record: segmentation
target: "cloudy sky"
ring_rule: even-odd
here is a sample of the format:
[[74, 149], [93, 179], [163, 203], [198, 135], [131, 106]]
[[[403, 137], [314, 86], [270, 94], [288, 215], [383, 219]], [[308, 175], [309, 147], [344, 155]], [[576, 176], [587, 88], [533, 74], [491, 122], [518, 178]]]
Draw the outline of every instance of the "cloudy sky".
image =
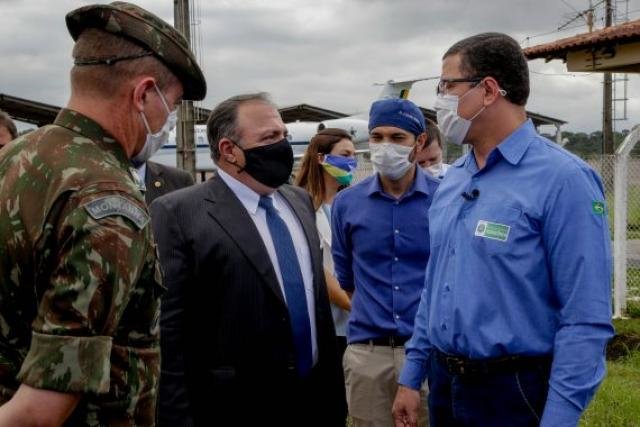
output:
[[[225, 0], [194, 0], [198, 15], [195, 27], [198, 35], [196, 47], [208, 82], [208, 95], [202, 106], [209, 108], [230, 95], [259, 90], [269, 91], [280, 106], [306, 103], [347, 113], [365, 110], [381, 89], [372, 84], [392, 79], [437, 76], [440, 72], [440, 58], [450, 45], [463, 37], [486, 31], [506, 32], [526, 47], [587, 31], [584, 20], [576, 20], [563, 31], [555, 31], [574, 14], [588, 7], [588, 0]], [[0, 0], [3, 22], [0, 26], [0, 92], [56, 105], [65, 105], [69, 91], [68, 74], [71, 64], [72, 41], [66, 30], [63, 17], [68, 11], [96, 1], [64, 0]], [[601, 74], [570, 74], [559, 60], [549, 63], [538, 60], [530, 62], [532, 90], [528, 110], [569, 121], [566, 130], [594, 131], [601, 128]], [[630, 74], [628, 112], [631, 120], [617, 123], [617, 129], [627, 128], [640, 121], [640, 78]], [[431, 107], [435, 97], [435, 80], [415, 83], [410, 98], [423, 107]], [[138, 0], [138, 4], [173, 23], [173, 0]], [[640, 0], [629, 0], [630, 19], [640, 19]], [[603, 25], [603, 5], [597, 8], [597, 28]]]

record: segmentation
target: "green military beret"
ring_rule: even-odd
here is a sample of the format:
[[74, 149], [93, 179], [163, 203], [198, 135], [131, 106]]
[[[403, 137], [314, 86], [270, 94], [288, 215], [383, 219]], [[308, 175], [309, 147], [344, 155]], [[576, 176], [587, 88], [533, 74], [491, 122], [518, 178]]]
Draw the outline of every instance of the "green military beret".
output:
[[[157, 16], [135, 5], [126, 2], [116, 1], [109, 4], [98, 4], [82, 7], [72, 11], [66, 15], [66, 24], [71, 35], [75, 41], [86, 28], [98, 28], [128, 39], [142, 46], [151, 52], [137, 56], [153, 55], [163, 62], [176, 76], [182, 83], [184, 90], [183, 98], [189, 100], [202, 100], [206, 94], [206, 84], [204, 76], [184, 37], [173, 27]], [[135, 57], [117, 57], [98, 60], [76, 61], [76, 65], [109, 64], [126, 59], [131, 59]]]

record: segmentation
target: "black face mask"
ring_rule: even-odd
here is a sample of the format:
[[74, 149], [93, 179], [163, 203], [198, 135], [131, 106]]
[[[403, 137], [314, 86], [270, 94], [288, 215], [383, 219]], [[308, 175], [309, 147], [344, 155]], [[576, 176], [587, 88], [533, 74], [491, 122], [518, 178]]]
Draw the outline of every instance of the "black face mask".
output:
[[245, 149], [236, 144], [243, 151], [245, 158], [245, 163], [244, 167], [240, 168], [240, 172], [245, 171], [251, 176], [259, 182], [271, 188], [277, 188], [288, 181], [292, 171], [294, 160], [292, 148], [286, 138], [280, 141], [272, 144]]

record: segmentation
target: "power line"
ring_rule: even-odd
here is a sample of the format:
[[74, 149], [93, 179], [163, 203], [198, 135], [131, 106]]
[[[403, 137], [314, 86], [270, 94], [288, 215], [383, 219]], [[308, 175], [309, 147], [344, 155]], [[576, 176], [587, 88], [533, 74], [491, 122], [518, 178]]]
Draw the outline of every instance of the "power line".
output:
[[[549, 35], [569, 31], [575, 29], [584, 27], [584, 24], [580, 24], [571, 26], [566, 26], [581, 17], [587, 22], [585, 15], [590, 11], [595, 14], [596, 9], [600, 8], [604, 6], [605, 0], [601, 0], [589, 7], [591, 8], [581, 11], [579, 11], [566, 1], [562, 0], [563, 3], [574, 11], [577, 15], [573, 17], [568, 21], [558, 27], [554, 30], [529, 36], [520, 41], [520, 45], [531, 40], [531, 39]], [[604, 18], [599, 18], [598, 21], [604, 24]], [[631, 11], [628, 13], [640, 12], [640, 9], [636, 9], [638, 10]]]
[[572, 30], [573, 29], [580, 28], [584, 26], [583, 24], [579, 24], [579, 25], [569, 27], [559, 30], [558, 29], [547, 32], [534, 35], [530, 36], [528, 36], [522, 40], [521, 40], [520, 44], [522, 44], [527, 41], [531, 39], [540, 37], [553, 34], [560, 33]]
[[529, 70], [530, 73], [538, 75], [546, 76], [550, 76], [571, 77], [586, 77], [596, 73], [578, 73], [580, 74], [574, 73], [550, 73], [540, 72], [532, 70]]

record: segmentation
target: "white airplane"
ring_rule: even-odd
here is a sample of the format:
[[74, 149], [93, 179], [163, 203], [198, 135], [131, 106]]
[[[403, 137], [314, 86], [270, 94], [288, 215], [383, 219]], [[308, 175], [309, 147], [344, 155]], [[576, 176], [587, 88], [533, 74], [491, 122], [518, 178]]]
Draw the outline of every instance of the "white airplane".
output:
[[[319, 122], [309, 122], [297, 121], [286, 124], [288, 131], [288, 139], [293, 148], [295, 156], [302, 157], [311, 139], [317, 132], [326, 128], [338, 128], [347, 131], [352, 136], [357, 152], [364, 152], [368, 151], [368, 141], [369, 137], [368, 126], [368, 111], [365, 112], [342, 118], [336, 119], [332, 119]], [[440, 77], [427, 77], [407, 80], [390, 80], [383, 84], [377, 84], [383, 86], [382, 90], [377, 99], [401, 98], [407, 99], [413, 83], [419, 81], [436, 79]]]
[[[295, 160], [300, 159], [304, 154], [311, 138], [320, 130], [327, 128], [339, 128], [351, 133], [357, 152], [368, 152], [368, 111], [347, 117], [316, 122], [303, 122], [299, 121], [286, 124], [288, 131], [288, 139], [293, 148]], [[196, 170], [203, 172], [214, 171], [216, 167], [211, 157], [206, 132], [206, 125], [195, 125], [196, 158]], [[407, 99], [413, 83], [418, 81], [435, 79], [437, 76], [407, 80], [390, 80], [383, 84], [383, 88], [377, 99], [398, 98]], [[150, 159], [155, 162], [170, 166], [176, 167], [176, 135], [175, 130], [170, 134], [169, 141]]]
[[[200, 171], [207, 172], [216, 170], [216, 167], [211, 157], [206, 132], [206, 125], [195, 125], [194, 134], [196, 149], [196, 171]], [[177, 162], [176, 149], [176, 132], [174, 129], [170, 134], [168, 142], [149, 160], [168, 166], [176, 167]]]

